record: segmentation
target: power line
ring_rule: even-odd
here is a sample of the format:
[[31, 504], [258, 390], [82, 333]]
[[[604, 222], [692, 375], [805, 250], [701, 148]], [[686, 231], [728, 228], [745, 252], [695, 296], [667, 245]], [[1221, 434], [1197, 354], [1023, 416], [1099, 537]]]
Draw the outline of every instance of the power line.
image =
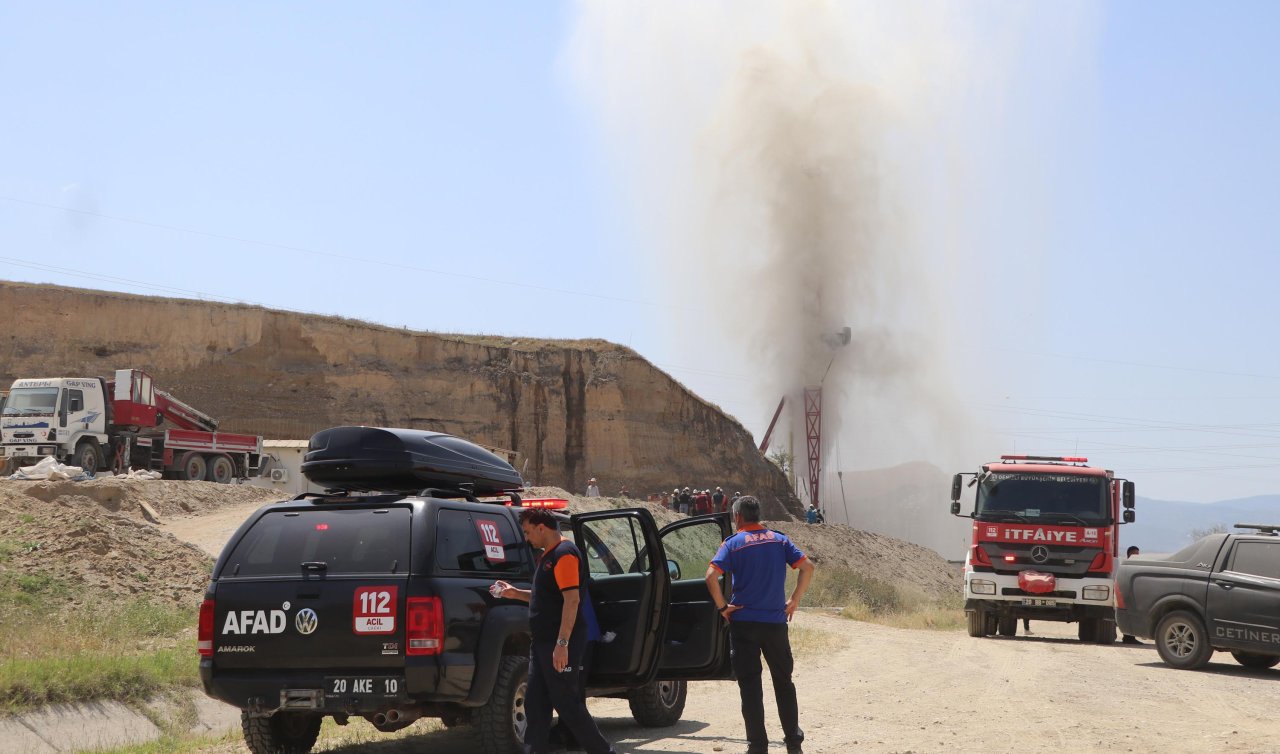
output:
[[1081, 356], [1021, 350], [1004, 347], [999, 347], [992, 350], [1031, 356], [1089, 362], [1163, 370], [1179, 371], [1227, 376], [1256, 378], [1274, 380], [1280, 380], [1280, 375], [1253, 373], [1237, 372], [1170, 365], [1165, 365]]

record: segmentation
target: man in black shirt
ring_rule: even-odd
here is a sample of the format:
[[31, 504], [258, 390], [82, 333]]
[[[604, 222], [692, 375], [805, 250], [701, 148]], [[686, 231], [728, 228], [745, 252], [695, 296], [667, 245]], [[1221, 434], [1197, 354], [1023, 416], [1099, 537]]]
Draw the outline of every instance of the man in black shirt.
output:
[[520, 590], [502, 581], [500, 596], [529, 602], [531, 645], [526, 700], [527, 726], [525, 734], [525, 750], [530, 754], [544, 754], [550, 751], [549, 736], [553, 708], [587, 754], [616, 754], [600, 733], [585, 704], [579, 678], [588, 639], [587, 623], [582, 614], [581, 587], [585, 585], [585, 561], [576, 545], [560, 533], [555, 515], [544, 509], [532, 508], [521, 511], [521, 525], [529, 545], [544, 552], [537, 563], [531, 591]]

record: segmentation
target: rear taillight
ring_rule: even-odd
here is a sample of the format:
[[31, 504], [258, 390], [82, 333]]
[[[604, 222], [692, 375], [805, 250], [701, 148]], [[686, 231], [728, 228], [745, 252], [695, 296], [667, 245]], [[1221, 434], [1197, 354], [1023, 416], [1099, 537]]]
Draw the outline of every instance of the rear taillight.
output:
[[215, 603], [213, 599], [205, 599], [202, 603], [199, 611], [198, 632], [198, 640], [197, 645], [200, 656], [209, 657], [213, 655], [213, 646]]
[[972, 565], [978, 565], [991, 566], [992, 564], [990, 558], [984, 548], [980, 545], [975, 545], [972, 547], [971, 560]]
[[407, 601], [407, 637], [406, 655], [412, 656], [435, 655], [441, 652], [444, 628], [441, 599], [437, 597], [410, 597]]
[[1100, 551], [1094, 557], [1088, 569], [1089, 572], [1103, 572], [1105, 573], [1110, 571], [1108, 554], [1104, 551]]

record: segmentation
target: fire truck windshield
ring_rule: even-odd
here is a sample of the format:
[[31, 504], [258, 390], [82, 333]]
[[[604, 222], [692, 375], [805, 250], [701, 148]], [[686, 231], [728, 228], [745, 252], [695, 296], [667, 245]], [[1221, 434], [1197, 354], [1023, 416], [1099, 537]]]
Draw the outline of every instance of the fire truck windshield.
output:
[[1103, 524], [1109, 520], [1106, 481], [1103, 477], [1067, 474], [990, 473], [980, 479], [977, 497], [976, 518], [983, 520], [1006, 520], [1093, 524]]

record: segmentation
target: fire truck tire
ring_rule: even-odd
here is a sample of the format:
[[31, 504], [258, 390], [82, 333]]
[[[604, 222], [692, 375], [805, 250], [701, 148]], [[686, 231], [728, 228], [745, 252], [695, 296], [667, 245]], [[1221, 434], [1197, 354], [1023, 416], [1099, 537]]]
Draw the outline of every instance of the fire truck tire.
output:
[[1016, 635], [1017, 625], [1017, 617], [1000, 617], [998, 623], [997, 629], [999, 635], [1009, 637]]
[[201, 454], [194, 452], [188, 452], [183, 456], [179, 467], [181, 480], [196, 481], [204, 480], [207, 472], [207, 465], [205, 459]]
[[1078, 637], [1081, 642], [1095, 642], [1097, 634], [1097, 622], [1091, 618], [1082, 618], [1078, 623]]
[[986, 615], [985, 611], [979, 610], [972, 610], [966, 612], [968, 636], [976, 638], [980, 638], [986, 636]]
[[234, 477], [235, 471], [234, 463], [228, 456], [222, 455], [213, 455], [208, 457], [207, 461], [208, 467], [208, 480], [220, 484], [229, 484]]
[[1097, 619], [1095, 623], [1095, 629], [1094, 640], [1097, 644], [1104, 645], [1114, 644], [1117, 638], [1117, 628], [1114, 620], [1108, 619]]
[[1268, 669], [1280, 664], [1280, 657], [1269, 655], [1241, 652], [1232, 652], [1232, 655], [1240, 665], [1253, 669]]
[[1162, 660], [1168, 665], [1181, 669], [1194, 669], [1202, 667], [1207, 664], [1213, 652], [1203, 621], [1193, 613], [1186, 611], [1174, 611], [1162, 618], [1155, 631], [1155, 641], [1157, 650]]
[[988, 613], [985, 620], [984, 633], [988, 636], [996, 634], [998, 629], [998, 615]]
[[77, 444], [72, 462], [72, 465], [78, 466], [88, 473], [94, 473], [100, 469], [102, 459], [101, 452], [98, 446], [95, 442], [84, 440]]

